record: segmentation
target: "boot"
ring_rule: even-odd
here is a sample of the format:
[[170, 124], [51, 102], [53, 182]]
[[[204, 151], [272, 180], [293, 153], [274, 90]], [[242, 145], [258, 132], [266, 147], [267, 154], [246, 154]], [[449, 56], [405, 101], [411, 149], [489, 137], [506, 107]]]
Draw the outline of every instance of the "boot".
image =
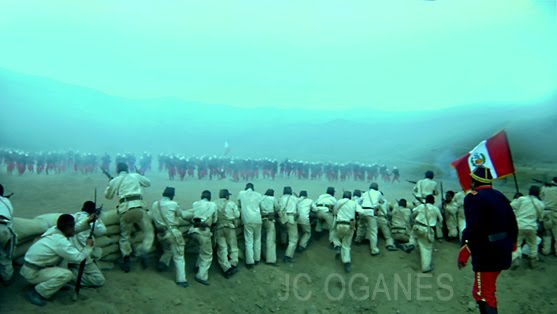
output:
[[131, 261], [130, 256], [124, 256], [123, 261], [121, 267], [123, 271], [127, 273], [131, 271]]
[[140, 258], [140, 262], [142, 266], [143, 269], [147, 269], [148, 267], [148, 259], [146, 255], [141, 255]]
[[534, 269], [536, 269], [538, 265], [538, 259], [536, 258], [530, 258], [529, 263], [529, 268]]
[[184, 288], [185, 288], [189, 287], [189, 283], [187, 281], [185, 282], [177, 282], [176, 284], [181, 287]]
[[351, 267], [351, 263], [344, 263], [344, 268], [346, 273], [350, 273], [352, 269]]
[[167, 265], [162, 262], [159, 261], [157, 265], [157, 271], [162, 272], [166, 271], [170, 268]]
[[47, 301], [34, 289], [36, 288], [32, 288], [32, 289], [28, 291], [27, 295], [31, 303], [38, 306], [43, 306], [47, 304]]

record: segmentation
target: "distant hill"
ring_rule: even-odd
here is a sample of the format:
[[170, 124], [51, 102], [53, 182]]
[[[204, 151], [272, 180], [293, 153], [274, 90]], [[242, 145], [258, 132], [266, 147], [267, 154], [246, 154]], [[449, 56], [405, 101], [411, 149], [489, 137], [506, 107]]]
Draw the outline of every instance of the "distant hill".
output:
[[475, 104], [434, 111], [396, 113], [373, 110], [319, 111], [262, 107], [249, 109], [216, 104], [205, 104], [172, 98], [156, 99], [131, 99], [108, 95], [99, 91], [44, 78], [24, 75], [0, 69], [0, 102], [3, 111], [0, 117], [0, 145], [35, 150], [74, 148], [85, 151], [124, 151], [179, 152], [187, 154], [222, 154], [224, 140], [229, 138], [233, 155], [318, 160], [382, 162], [389, 164], [432, 162], [444, 166], [502, 128], [507, 128], [515, 161], [526, 163], [533, 161], [545, 162], [557, 160], [557, 96], [545, 102], [529, 106], [490, 104]]

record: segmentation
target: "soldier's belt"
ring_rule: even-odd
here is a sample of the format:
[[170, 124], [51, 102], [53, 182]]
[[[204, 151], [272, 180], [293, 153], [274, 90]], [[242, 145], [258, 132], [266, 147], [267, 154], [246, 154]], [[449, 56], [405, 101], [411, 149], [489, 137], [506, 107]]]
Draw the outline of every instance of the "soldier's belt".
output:
[[38, 271], [46, 268], [53, 267], [56, 265], [48, 266], [41, 266], [25, 261], [24, 262], [24, 266]]
[[122, 198], [119, 200], [119, 204], [132, 201], [141, 200], [143, 199], [142, 195], [132, 195], [130, 196], [129, 196]]
[[488, 235], [488, 238], [490, 242], [494, 242], [500, 240], [506, 239], [507, 237], [507, 232], [500, 232], [502, 233], [491, 234], [493, 235]]
[[417, 221], [415, 221], [415, 224], [426, 227], [430, 228], [434, 228], [433, 227], [421, 222]]
[[346, 225], [350, 225], [351, 223], [350, 222], [342, 221], [337, 221], [336, 224]]

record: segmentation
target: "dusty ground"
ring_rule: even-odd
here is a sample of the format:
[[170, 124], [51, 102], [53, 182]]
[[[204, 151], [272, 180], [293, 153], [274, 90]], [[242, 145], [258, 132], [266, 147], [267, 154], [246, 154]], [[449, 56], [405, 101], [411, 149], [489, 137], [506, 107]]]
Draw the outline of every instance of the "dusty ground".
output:
[[[192, 267], [195, 256], [187, 256], [189, 289], [179, 288], [173, 283], [173, 272], [159, 273], [154, 269], [155, 257], [151, 260], [152, 267], [143, 271], [137, 264], [131, 273], [125, 274], [119, 268], [104, 271], [107, 281], [105, 287], [82, 290], [82, 300], [73, 303], [70, 291], [58, 293], [48, 305], [40, 309], [25, 300], [26, 283], [17, 273], [14, 284], [8, 288], [0, 287], [0, 313], [48, 313], [71, 312], [92, 313], [265, 313], [277, 312], [306, 313], [468, 313], [471, 296], [472, 273], [470, 268], [460, 271], [456, 267], [455, 259], [458, 248], [456, 243], [437, 243], [433, 259], [434, 272], [425, 276], [420, 273], [418, 253], [390, 252], [383, 250], [379, 257], [371, 257], [367, 246], [353, 246], [353, 273], [345, 275], [341, 263], [334, 258], [334, 252], [327, 247], [324, 237], [321, 241], [313, 241], [307, 251], [295, 256], [296, 262], [292, 265], [281, 264], [277, 267], [260, 265], [251, 270], [244, 268], [230, 280], [223, 279], [215, 258], [210, 274], [210, 286], [203, 286], [193, 281]], [[100, 174], [89, 176], [71, 174], [8, 176], [0, 171], [0, 180], [8, 192], [16, 192], [12, 199], [17, 216], [31, 218], [41, 213], [77, 211], [84, 200], [91, 199], [96, 186], [101, 196], [107, 180]], [[500, 313], [555, 313], [557, 309], [557, 282], [554, 275], [557, 271], [557, 258], [547, 256], [540, 264], [540, 269], [530, 270], [525, 266], [515, 271], [505, 271], [497, 282]], [[165, 175], [148, 174], [154, 185], [146, 190], [146, 199], [148, 203], [158, 198], [165, 186], [174, 186], [177, 190], [176, 200], [185, 208], [189, 208], [205, 188], [217, 193], [220, 188], [229, 188], [235, 195], [246, 183], [189, 180], [184, 182], [168, 181]], [[284, 185], [291, 185], [296, 192], [305, 188], [314, 199], [330, 184], [324, 181], [302, 181], [295, 179], [279, 179], [275, 181], [254, 180], [256, 190], [261, 192], [270, 187], [281, 192]], [[388, 199], [410, 198], [411, 184], [379, 184]], [[342, 189], [366, 188], [368, 183], [345, 182], [333, 184], [340, 195]], [[526, 173], [524, 169], [521, 174], [521, 189], [526, 191], [530, 175], [537, 176], [545, 172], [539, 169]], [[499, 186], [510, 198], [514, 190], [510, 180], [503, 186]], [[99, 198], [99, 203], [104, 203], [105, 208], [113, 208], [116, 203]], [[444, 180], [445, 188], [457, 188], [456, 181]], [[402, 178], [415, 179], [421, 178], [421, 170], [409, 176]]]

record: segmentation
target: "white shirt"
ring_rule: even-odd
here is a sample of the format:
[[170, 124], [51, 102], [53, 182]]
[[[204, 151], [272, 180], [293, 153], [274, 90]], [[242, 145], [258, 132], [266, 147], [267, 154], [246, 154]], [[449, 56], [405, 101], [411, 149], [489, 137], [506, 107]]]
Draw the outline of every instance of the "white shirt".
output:
[[353, 200], [344, 198], [337, 201], [335, 205], [334, 210], [337, 216], [336, 221], [341, 222], [349, 222], [355, 219], [356, 212], [361, 213], [363, 211], [360, 205]]
[[194, 202], [193, 205], [194, 219], [199, 218], [201, 222], [209, 226], [217, 222], [216, 205], [214, 202], [211, 202], [206, 199], [202, 199], [202, 200]]
[[424, 199], [428, 195], [438, 195], [439, 193], [438, 189], [437, 182], [434, 181], [428, 178], [424, 178], [426, 179], [419, 180], [416, 184], [414, 188], [414, 195], [420, 199]]
[[[112, 199], [117, 195], [118, 200], [133, 195], [143, 195], [143, 187], [150, 187], [150, 180], [140, 174], [134, 173], [130, 173], [122, 171], [117, 177], [112, 179], [105, 191], [105, 197], [108, 199]], [[121, 214], [130, 209], [144, 206], [142, 200], [134, 200], [118, 205], [118, 212]]]
[[312, 205], [312, 209], [313, 211], [322, 212], [328, 212], [329, 210], [327, 207], [323, 206], [317, 206], [320, 205], [333, 206], [335, 205], [337, 201], [335, 197], [330, 195], [331, 194], [323, 194], [318, 197], [318, 198]]
[[240, 218], [240, 212], [237, 205], [232, 201], [225, 199], [227, 198], [223, 198], [216, 201], [217, 209], [217, 213], [218, 221], [219, 225], [233, 228], [235, 227], [233, 221], [236, 219]]
[[0, 215], [6, 217], [11, 223], [11, 221], [13, 217], [13, 207], [9, 199], [4, 197], [0, 197]]
[[413, 209], [413, 213], [417, 214], [415, 220], [420, 223], [425, 225], [429, 225], [431, 227], [436, 227], [437, 222], [442, 223], [443, 219], [439, 208], [433, 205], [428, 203], [429, 204], [421, 204]]
[[275, 212], [275, 208], [279, 206], [278, 205], [274, 196], [270, 196], [264, 195], [266, 196], [263, 196], [260, 202], [260, 206], [262, 214], [263, 215], [267, 215], [271, 214]]
[[298, 200], [296, 196], [290, 195], [284, 195], [280, 197], [279, 202], [278, 200], [279, 211], [284, 211], [288, 214], [296, 214], [297, 212], [297, 206]]
[[383, 194], [379, 191], [371, 189], [362, 194], [362, 197], [360, 198], [361, 204], [360, 204], [363, 209], [363, 216], [375, 216], [374, 211], [377, 208], [384, 202]]
[[262, 222], [260, 205], [259, 205], [262, 199], [262, 195], [260, 193], [256, 192], [250, 189], [239, 192], [238, 199], [240, 205], [241, 217], [244, 224], [261, 224]]
[[89, 256], [92, 251], [92, 247], [86, 245], [83, 250], [79, 251], [61, 231], [57, 227], [53, 226], [44, 233], [37, 242], [31, 245], [25, 255], [25, 261], [38, 266], [49, 267], [59, 265], [64, 258], [69, 263], [78, 264]]
[[541, 191], [540, 196], [545, 205], [546, 210], [552, 210], [557, 212], [557, 186], [545, 186], [541, 188]]
[[167, 197], [162, 197], [162, 199], [153, 203], [150, 211], [149, 212], [154, 221], [157, 228], [161, 228], [165, 227], [170, 228], [178, 227], [179, 223], [177, 218], [181, 215], [181, 209], [177, 202], [174, 201]]
[[[77, 225], [81, 225], [86, 226], [87, 229], [78, 233], [77, 230], [75, 235], [70, 238], [70, 242], [79, 250], [82, 250], [86, 245], [86, 241], [89, 237], [91, 228], [93, 223], [89, 223], [87, 226], [87, 220], [89, 217], [89, 213], [82, 211], [73, 215], [75, 219]], [[100, 218], [97, 218], [95, 224], [95, 230], [93, 234], [93, 238], [103, 236], [107, 231], [106, 227]]]
[[538, 230], [538, 225], [537, 223], [541, 221], [543, 217], [543, 211], [545, 208], [544, 204], [537, 198], [529, 195], [530, 196], [523, 196], [513, 200], [511, 203], [511, 207], [512, 207], [516, 217], [518, 229], [525, 230]]
[[410, 225], [411, 209], [404, 207], [403, 207], [396, 205], [392, 212], [391, 228], [394, 229], [403, 229], [410, 230]]
[[310, 199], [305, 197], [301, 197], [298, 202], [297, 205], [297, 210], [299, 215], [298, 219], [298, 223], [300, 224], [309, 225], [310, 223], [309, 214], [310, 216], [311, 207], [314, 201]]

